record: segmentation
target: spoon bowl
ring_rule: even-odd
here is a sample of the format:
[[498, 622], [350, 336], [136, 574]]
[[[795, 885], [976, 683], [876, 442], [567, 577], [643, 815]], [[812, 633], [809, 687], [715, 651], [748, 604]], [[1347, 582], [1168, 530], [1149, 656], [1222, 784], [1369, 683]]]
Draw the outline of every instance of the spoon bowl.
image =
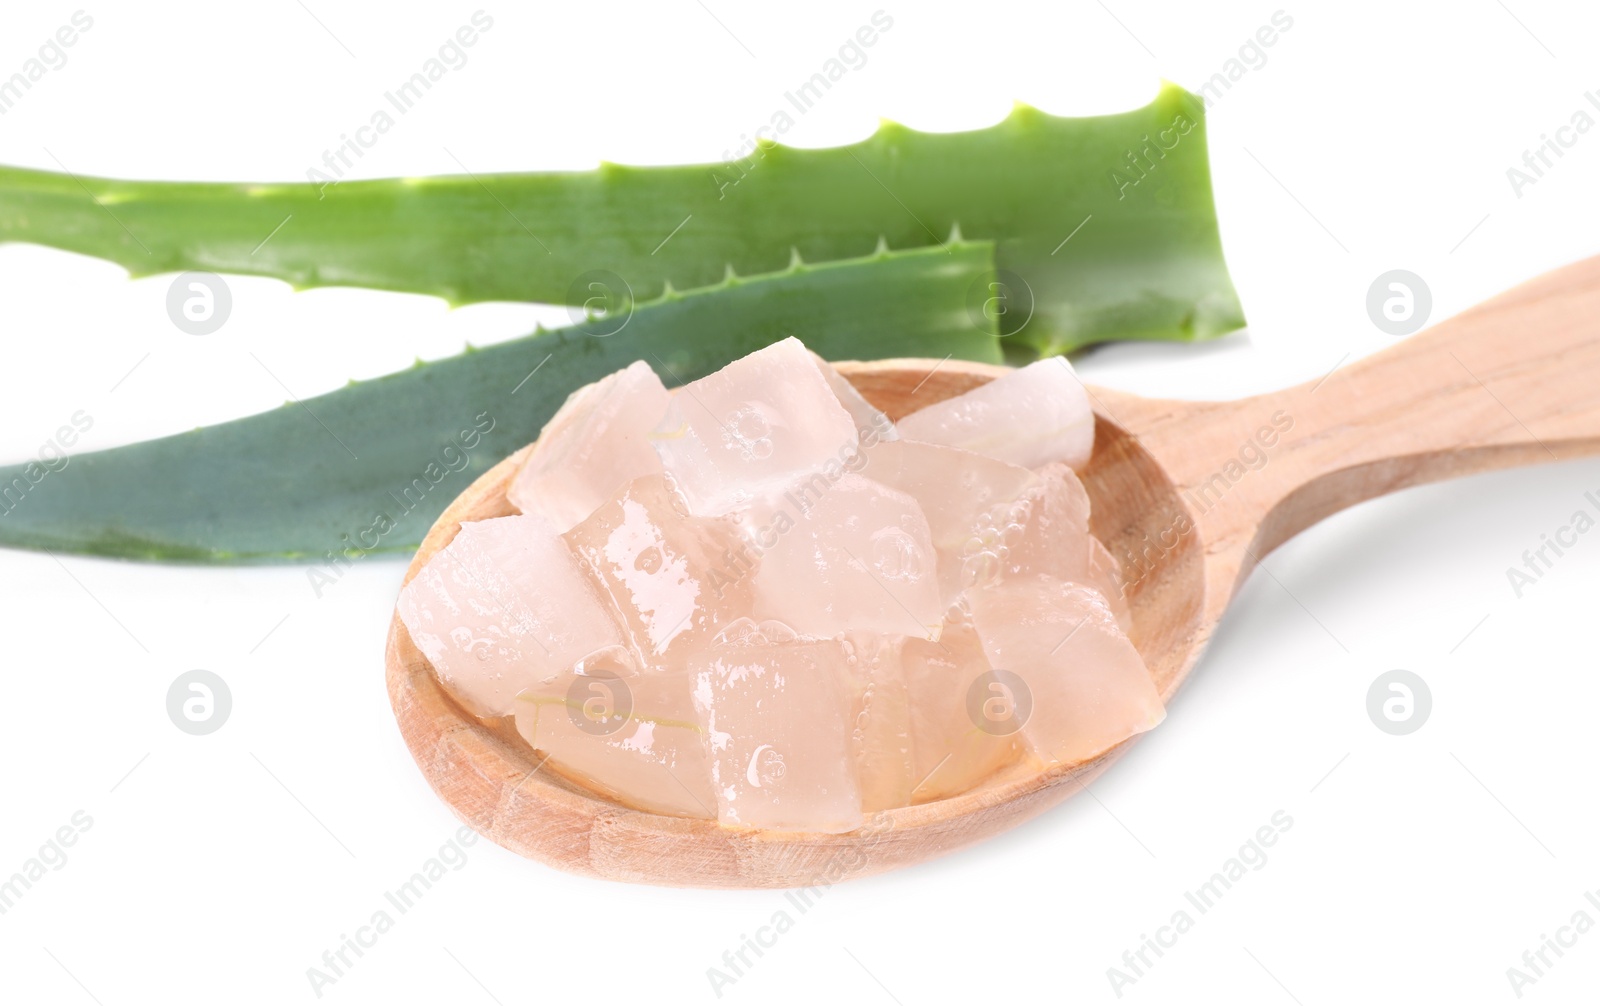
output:
[[[1600, 260], [1590, 260], [1541, 277], [1371, 357], [1295, 388], [1231, 402], [1163, 402], [1090, 387], [1097, 425], [1094, 455], [1081, 475], [1092, 502], [1091, 530], [1121, 562], [1123, 591], [1133, 616], [1132, 638], [1166, 702], [1179, 689], [1243, 579], [1271, 549], [1318, 520], [1354, 503], [1423, 482], [1514, 465], [1600, 453]], [[581, 874], [625, 881], [713, 888], [813, 887], [905, 866], [972, 845], [1041, 813], [1087, 785], [1138, 737], [1080, 763], [1047, 768], [1019, 761], [956, 797], [876, 813], [856, 832], [832, 834], [736, 829], [708, 820], [657, 815], [616, 804], [544, 765], [507, 721], [481, 721], [450, 699], [397, 616], [391, 623], [386, 656], [388, 689], [401, 733], [428, 782], [462, 821], [514, 852]], [[893, 419], [991, 380], [1005, 368], [954, 361], [893, 360], [837, 365], [865, 397]], [[506, 459], [475, 481], [433, 525], [406, 574], [407, 582], [468, 522], [517, 513], [505, 493], [531, 446]]]

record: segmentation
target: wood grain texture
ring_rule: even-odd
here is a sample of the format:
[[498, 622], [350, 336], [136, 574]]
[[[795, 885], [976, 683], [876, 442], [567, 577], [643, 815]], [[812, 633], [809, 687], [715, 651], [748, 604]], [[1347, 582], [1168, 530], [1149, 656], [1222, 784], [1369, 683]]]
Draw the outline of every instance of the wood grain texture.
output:
[[[1403, 487], [1478, 471], [1600, 453], [1600, 259], [1549, 274], [1314, 383], [1227, 403], [1156, 401], [1091, 387], [1097, 418], [1097, 448], [1083, 476], [1093, 502], [1092, 530], [1123, 563], [1123, 586], [1135, 619], [1131, 635], [1167, 700], [1179, 689], [1245, 575], [1273, 547], [1339, 509]], [[1131, 740], [1081, 765], [1044, 770], [1018, 764], [959, 797], [880, 813], [856, 833], [833, 835], [734, 830], [709, 821], [651, 815], [611, 803], [539, 766], [535, 754], [503, 724], [481, 723], [446, 696], [397, 617], [387, 640], [388, 689], [401, 732], [429, 783], [462, 820], [508, 849], [566, 870], [609, 879], [697, 887], [805, 887], [881, 872], [965, 848], [1041, 813], [1082, 788], [1119, 756]], [[839, 365], [868, 399], [895, 418], [990, 380], [1003, 369], [951, 361], [907, 360]], [[526, 447], [481, 477], [439, 518], [407, 572], [407, 582], [466, 522], [514, 513], [505, 491], [527, 452]]]

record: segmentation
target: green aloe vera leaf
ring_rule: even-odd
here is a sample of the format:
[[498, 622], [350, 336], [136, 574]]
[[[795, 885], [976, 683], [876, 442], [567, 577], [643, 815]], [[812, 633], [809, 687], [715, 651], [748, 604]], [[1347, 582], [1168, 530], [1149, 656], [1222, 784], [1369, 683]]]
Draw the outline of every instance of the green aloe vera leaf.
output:
[[866, 347], [887, 356], [955, 357], [998, 363], [999, 343], [994, 326], [975, 323], [964, 305], [967, 289], [994, 276], [991, 244], [973, 242], [811, 266], [797, 263], [779, 274], [726, 280], [712, 287], [637, 304], [630, 314], [592, 317], [572, 326], [492, 345], [212, 427], [73, 457], [56, 472], [37, 462], [0, 468], [0, 544], [138, 559], [198, 562], [260, 562], [414, 550], [437, 515], [473, 478], [536, 436], [570, 391], [642, 358], [670, 385], [698, 378], [749, 352], [792, 334], [827, 359], [857, 359]]
[[894, 250], [940, 245], [953, 233], [995, 242], [1000, 287], [973, 291], [975, 302], [997, 314], [1013, 355], [1059, 352], [1110, 339], [1194, 339], [1218, 335], [1245, 323], [1222, 254], [1212, 196], [1201, 102], [1170, 83], [1148, 105], [1122, 114], [1061, 118], [1021, 105], [995, 127], [936, 135], [886, 122], [870, 139], [836, 149], [804, 150], [768, 143], [727, 164], [668, 167], [601, 166], [598, 170], [326, 183], [240, 184], [118, 181], [0, 168], [0, 240], [35, 242], [114, 260], [138, 276], [188, 269], [270, 275], [300, 286], [347, 285], [435, 294], [456, 303], [495, 300], [581, 304], [607, 286], [611, 297], [654, 298], [668, 285], [682, 290], [714, 284], [729, 264], [742, 276], [777, 271], [796, 248], [808, 263], [867, 256], [883, 239]]

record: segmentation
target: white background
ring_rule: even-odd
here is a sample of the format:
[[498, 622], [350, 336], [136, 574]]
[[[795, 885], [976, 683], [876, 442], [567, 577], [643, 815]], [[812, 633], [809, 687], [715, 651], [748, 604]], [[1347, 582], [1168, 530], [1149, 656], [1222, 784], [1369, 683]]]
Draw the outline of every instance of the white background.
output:
[[[1148, 1003], [1514, 1002], [1506, 969], [1574, 914], [1600, 882], [1600, 819], [1594, 801], [1595, 595], [1600, 539], [1591, 535], [1518, 600], [1504, 572], [1600, 488], [1600, 462], [1575, 462], [1409, 491], [1344, 513], [1286, 545], [1250, 581], [1166, 722], [1084, 796], [1009, 835], [936, 863], [835, 888], [722, 997], [748, 1003], [1115, 1002], [1107, 973], [1279, 809], [1295, 822], [1269, 856], [1122, 997]], [[369, 558], [318, 601], [301, 568], [193, 569], [0, 552], [6, 694], [0, 731], [0, 875], [9, 875], [80, 808], [94, 820], [65, 863], [0, 918], [0, 1000], [23, 1002], [301, 1002], [315, 999], [306, 973], [459, 827], [424, 783], [398, 736], [383, 689], [382, 646], [403, 563]], [[1176, 398], [1231, 397], [1303, 381], [1393, 343], [1365, 315], [1366, 288], [1381, 271], [1406, 267], [1427, 280], [1439, 319], [1542, 271], [1600, 251], [1600, 132], [1590, 133], [1519, 199], [1505, 172], [1581, 107], [1595, 76], [1600, 17], [1592, 5], [1526, 0], [1410, 5], [1389, 1], [1284, 6], [1294, 25], [1210, 112], [1211, 151], [1225, 247], [1252, 329], [1208, 346], [1112, 346], [1078, 362], [1092, 382]], [[881, 116], [941, 131], [992, 124], [1019, 98], [1059, 114], [1118, 110], [1146, 102], [1163, 76], [1197, 88], [1280, 8], [1273, 2], [1135, 4], [1129, 0], [895, 6], [895, 0], [745, 5], [729, 0], [524, 5], [481, 0], [495, 27], [358, 166], [362, 176], [486, 171], [720, 159], [881, 7], [895, 25], [787, 139], [814, 147], [862, 138]], [[262, 0], [255, 3], [107, 3], [60, 67], [0, 119], [0, 162], [109, 176], [296, 181], [479, 8], [478, 4]], [[301, 397], [527, 329], [550, 309], [492, 304], [452, 312], [426, 298], [233, 279], [234, 316], [214, 337], [182, 335], [163, 311], [168, 276], [130, 282], [115, 266], [31, 246], [0, 248], [0, 460], [23, 460], [78, 409], [96, 420], [81, 449], [110, 446], [276, 406], [284, 396], [252, 351]], [[322, 998], [359, 1003], [714, 1002], [706, 971], [787, 903], [778, 892], [693, 892], [579, 880], [479, 841], [464, 868], [443, 880]], [[213, 669], [232, 685], [233, 717], [210, 737], [180, 734], [163, 708], [169, 682], [191, 668]], [[1421, 673], [1433, 689], [1433, 718], [1407, 738], [1381, 734], [1364, 711], [1368, 684], [1397, 666]], [[51, 0], [0, 12], [0, 75], [10, 76], [78, 7]], [[1600, 935], [1586, 934], [1524, 998], [1569, 1003], [1600, 983]]]

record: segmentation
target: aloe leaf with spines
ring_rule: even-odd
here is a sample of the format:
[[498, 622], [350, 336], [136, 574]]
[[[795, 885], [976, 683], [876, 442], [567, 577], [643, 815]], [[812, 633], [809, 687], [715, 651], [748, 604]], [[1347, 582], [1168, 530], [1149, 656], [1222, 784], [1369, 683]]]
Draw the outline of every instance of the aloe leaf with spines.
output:
[[887, 122], [869, 139], [839, 148], [811, 150], [764, 143], [735, 163], [638, 168], [609, 164], [592, 171], [280, 184], [117, 181], [0, 167], [0, 240], [35, 242], [114, 260], [138, 276], [190, 269], [272, 276], [300, 286], [345, 285], [434, 294], [456, 303], [496, 300], [581, 304], [592, 295], [584, 274], [607, 270], [639, 300], [717, 283], [729, 264], [742, 276], [777, 271], [796, 248], [809, 263], [862, 257], [884, 239], [890, 248], [943, 247], [953, 233], [996, 243], [997, 285], [970, 292], [976, 304], [997, 314], [1012, 358], [1067, 351], [1109, 339], [1197, 339], [1239, 328], [1244, 318], [1223, 259], [1211, 190], [1201, 102], [1170, 83], [1146, 106], [1120, 114], [1064, 119], [1021, 105], [995, 127], [935, 135]]
[[436, 516], [478, 474], [533, 439], [571, 391], [642, 358], [670, 385], [693, 380], [772, 342], [794, 335], [826, 358], [929, 356], [999, 362], [997, 330], [989, 320], [966, 310], [966, 291], [994, 279], [992, 244], [973, 242], [817, 265], [796, 262], [780, 273], [742, 279], [730, 273], [714, 286], [632, 305], [630, 315], [593, 317], [571, 326], [490, 345], [234, 421], [122, 447], [75, 455], [61, 470], [49, 471], [34, 463], [0, 468], [0, 544], [137, 559], [218, 563], [308, 559], [338, 562], [368, 554], [413, 551]]

